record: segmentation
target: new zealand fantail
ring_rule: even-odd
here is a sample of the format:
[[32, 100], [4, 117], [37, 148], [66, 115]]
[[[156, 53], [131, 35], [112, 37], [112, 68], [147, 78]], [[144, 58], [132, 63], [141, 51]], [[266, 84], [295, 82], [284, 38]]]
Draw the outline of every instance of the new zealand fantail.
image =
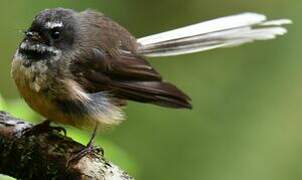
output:
[[12, 75], [21, 94], [30, 107], [49, 120], [82, 128], [95, 129], [93, 132], [117, 125], [122, 122], [124, 118], [121, 108], [129, 100], [175, 108], [191, 108], [190, 98], [184, 93], [172, 84], [164, 81], [161, 76], [144, 58], [148, 57], [170, 56], [198, 52], [218, 48], [234, 46], [258, 40], [272, 39], [279, 35], [286, 34], [286, 29], [280, 26], [292, 22], [286, 19], [281, 20], [267, 21], [264, 15], [253, 13], [245, 13], [221, 18], [204, 22], [174, 30], [137, 39], [130, 34], [127, 30], [109, 18], [98, 12], [90, 10], [79, 12], [69, 9], [58, 8], [41, 11], [34, 19], [29, 29], [25, 32], [25, 36], [15, 54], [12, 63]]

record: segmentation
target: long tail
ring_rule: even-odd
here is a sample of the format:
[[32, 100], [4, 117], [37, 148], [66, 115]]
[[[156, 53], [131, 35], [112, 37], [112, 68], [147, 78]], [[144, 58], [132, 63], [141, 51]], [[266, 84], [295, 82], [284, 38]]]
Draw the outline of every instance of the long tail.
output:
[[209, 50], [217, 48], [231, 47], [255, 41], [256, 40], [264, 40], [273, 39], [279, 35], [283, 35], [288, 31], [281, 25], [290, 24], [292, 20], [282, 19], [269, 21], [268, 22], [265, 15], [253, 13], [245, 13], [241, 14], [235, 15], [220, 18], [208, 21], [161, 33], [141, 38], [137, 40], [141, 45], [138, 50], [141, 55], [148, 57], [169, 56], [185, 54]]

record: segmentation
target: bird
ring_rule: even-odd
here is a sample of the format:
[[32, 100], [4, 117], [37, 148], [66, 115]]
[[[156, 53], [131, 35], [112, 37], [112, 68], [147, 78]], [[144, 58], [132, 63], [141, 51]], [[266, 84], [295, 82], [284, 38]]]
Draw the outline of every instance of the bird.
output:
[[31, 108], [47, 119], [44, 124], [54, 122], [73, 126], [77, 128], [89, 130], [93, 132], [87, 148], [91, 148], [96, 133], [119, 125], [125, 118], [122, 108], [130, 101], [153, 104], [165, 107], [191, 109], [191, 98], [174, 85], [165, 81], [159, 73], [152, 67], [146, 58], [182, 55], [205, 51], [213, 49], [231, 47], [259, 40], [267, 40], [272, 39], [287, 32], [283, 25], [292, 23], [290, 19], [267, 20], [265, 15], [249, 12], [227, 16], [140, 38], [135, 38], [128, 30], [100, 12], [93, 10], [76, 11], [71, 9], [55, 8], [43, 10], [37, 14], [29, 28], [24, 32], [24, 36], [15, 53], [12, 62], [11, 73], [20, 94]]

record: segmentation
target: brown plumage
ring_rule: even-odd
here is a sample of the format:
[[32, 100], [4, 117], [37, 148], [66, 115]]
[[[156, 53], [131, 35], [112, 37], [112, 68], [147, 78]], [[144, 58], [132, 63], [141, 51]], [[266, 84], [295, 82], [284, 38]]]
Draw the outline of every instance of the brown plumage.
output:
[[84, 11], [79, 13], [69, 9], [56, 8], [40, 12], [35, 18], [25, 37], [15, 55], [12, 65], [12, 75], [22, 96], [33, 109], [50, 120], [86, 129], [92, 129], [98, 124], [100, 130], [109, 128], [120, 123], [124, 118], [121, 107], [126, 105], [127, 100], [147, 103], [174, 108], [191, 108], [189, 97], [172, 84], [165, 82], [157, 71], [137, 51], [141, 46], [136, 40], [126, 29], [102, 14], [91, 10]]
[[85, 20], [85, 29], [83, 37], [94, 37], [85, 46], [89, 45], [91, 47], [88, 52], [86, 46], [85, 48], [86, 58], [80, 58], [75, 61], [72, 61], [71, 70], [76, 76], [76, 81], [81, 83], [84, 89], [92, 93], [100, 91], [108, 91], [111, 95], [120, 99], [137, 101], [139, 102], [150, 103], [163, 106], [175, 108], [191, 108], [189, 101], [191, 99], [175, 86], [167, 82], [163, 81], [160, 75], [142, 56], [137, 53], [137, 49], [140, 45], [132, 35], [124, 28], [115, 22], [101, 14], [93, 11], [85, 11], [80, 14], [80, 17]]
[[[42, 11], [35, 18], [30, 28], [26, 31], [25, 36], [18, 49], [13, 59], [12, 66], [12, 75], [20, 93], [31, 108], [50, 120], [74, 126], [79, 128], [94, 129], [94, 135], [97, 129], [102, 130], [119, 124], [124, 118], [121, 107], [129, 100], [174, 108], [191, 108], [190, 98], [175, 86], [163, 80], [161, 76], [144, 58], [149, 57], [168, 56], [184, 54], [208, 50], [223, 47], [229, 47], [259, 40], [267, 40], [286, 33], [286, 29], [280, 26], [292, 22], [286, 19], [271, 21], [267, 21], [264, 15], [253, 13], [246, 13], [225, 17], [138, 39], [134, 38], [127, 30], [109, 18], [98, 12], [89, 10], [81, 12], [76, 12], [70, 9], [57, 8]], [[91, 147], [93, 135], [87, 147]]]

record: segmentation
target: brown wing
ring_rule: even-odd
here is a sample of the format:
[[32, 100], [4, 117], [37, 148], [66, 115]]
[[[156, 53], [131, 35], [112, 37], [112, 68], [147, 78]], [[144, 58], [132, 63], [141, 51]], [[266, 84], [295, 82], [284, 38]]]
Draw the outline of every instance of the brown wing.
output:
[[191, 108], [189, 97], [173, 85], [162, 81], [160, 74], [153, 69], [147, 61], [135, 53], [137, 45], [135, 38], [125, 29], [110, 19], [100, 15], [97, 15], [90, 11], [86, 13], [97, 17], [96, 23], [100, 24], [97, 26], [92, 26], [93, 32], [97, 31], [100, 33], [95, 33], [92, 35], [96, 36], [97, 41], [94, 47], [81, 53], [84, 58], [75, 60], [70, 67], [72, 73], [76, 76], [76, 81], [80, 83], [87, 92], [94, 93], [102, 91], [106, 91], [118, 99], [131, 100], [141, 102], [151, 103], [163, 106], [178, 108]]
[[80, 83], [88, 92], [93, 93], [103, 91], [107, 91], [113, 96], [122, 99], [150, 103], [163, 106], [177, 108], [192, 108], [189, 102], [190, 98], [173, 85], [163, 81], [159, 73], [154, 70], [147, 61], [142, 58], [129, 53], [123, 52], [121, 53], [119, 58], [114, 57], [97, 49], [93, 49], [93, 58], [89, 58], [86, 55], [86, 59], [78, 61], [71, 66], [71, 71], [77, 79], [76, 81]]

